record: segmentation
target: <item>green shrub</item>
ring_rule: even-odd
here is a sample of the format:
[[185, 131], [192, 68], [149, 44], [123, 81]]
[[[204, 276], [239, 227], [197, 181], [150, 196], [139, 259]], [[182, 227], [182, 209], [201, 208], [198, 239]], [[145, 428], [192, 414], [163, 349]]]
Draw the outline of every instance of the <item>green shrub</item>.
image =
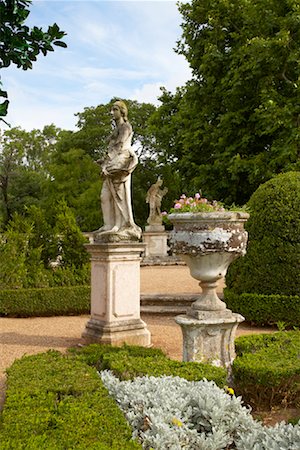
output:
[[60, 450], [67, 449], [99, 449], [104, 450], [135, 449], [142, 448], [139, 444], [131, 440], [131, 430], [115, 402], [109, 395], [95, 369], [73, 359], [65, 357], [57, 352], [50, 351], [36, 356], [24, 357], [20, 360], [16, 361], [8, 371], [8, 386], [5, 405], [1, 416], [0, 429], [0, 449]]
[[[277, 294], [282, 295], [299, 295], [300, 289], [300, 172], [288, 172], [277, 176], [260, 186], [249, 200], [250, 217], [246, 225], [249, 235], [249, 242], [246, 256], [235, 261], [230, 267], [226, 279], [226, 285], [236, 293], [253, 293], [269, 295]], [[260, 308], [264, 308], [263, 302]]]
[[289, 331], [270, 334], [253, 335], [241, 337], [235, 340], [237, 356], [233, 363], [233, 375], [236, 394], [242, 395], [244, 401], [259, 409], [267, 407], [271, 408], [277, 405], [284, 406], [290, 405], [299, 406], [300, 402], [300, 331]]
[[8, 371], [8, 386], [5, 403], [0, 422], [0, 450], [17, 449], [43, 450], [78, 449], [93, 449], [112, 450], [141, 448], [139, 444], [131, 440], [131, 431], [115, 401], [109, 396], [95, 368], [109, 368], [122, 378], [134, 377], [138, 375], [175, 375], [192, 380], [198, 380], [203, 378], [214, 379], [218, 385], [224, 386], [226, 381], [226, 373], [224, 369], [198, 363], [182, 363], [168, 359], [160, 349], [131, 346], [115, 347], [104, 345], [93, 344], [86, 347], [70, 349], [66, 356], [54, 351], [27, 357], [17, 360]]
[[75, 354], [80, 360], [92, 365], [96, 366], [98, 370], [103, 370], [107, 369], [112, 370], [117, 377], [121, 379], [132, 379], [139, 376], [163, 376], [161, 375], [178, 376], [190, 380], [198, 380], [205, 378], [208, 380], [213, 380], [220, 386], [225, 386], [227, 374], [223, 368], [213, 366], [209, 364], [190, 362], [182, 362], [171, 360], [165, 356], [161, 350], [157, 349], [149, 349], [141, 347], [132, 347], [128, 346], [118, 347], [112, 347], [93, 344], [90, 346], [72, 350], [72, 354]]
[[292, 296], [275, 294], [273, 295], [267, 295], [252, 293], [244, 293], [238, 294], [231, 289], [225, 288], [224, 291], [224, 298], [228, 308], [243, 315], [248, 322], [254, 323], [257, 325], [274, 325], [279, 322], [283, 322], [287, 328], [300, 326], [300, 296], [298, 295]]
[[32, 289], [22, 289], [0, 290], [0, 316], [15, 317], [28, 317], [45, 316], [68, 315], [76, 315], [89, 313], [90, 309], [90, 286], [73, 286], [64, 288], [58, 287], [54, 288]]

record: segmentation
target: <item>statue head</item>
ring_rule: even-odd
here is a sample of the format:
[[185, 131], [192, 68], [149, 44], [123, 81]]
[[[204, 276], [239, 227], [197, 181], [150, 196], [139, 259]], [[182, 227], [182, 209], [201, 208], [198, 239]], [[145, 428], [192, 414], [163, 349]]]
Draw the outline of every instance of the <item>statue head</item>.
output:
[[128, 120], [128, 110], [126, 105], [124, 101], [120, 100], [116, 100], [118, 101], [114, 102], [113, 106], [118, 106], [120, 110], [122, 116], [125, 122]]

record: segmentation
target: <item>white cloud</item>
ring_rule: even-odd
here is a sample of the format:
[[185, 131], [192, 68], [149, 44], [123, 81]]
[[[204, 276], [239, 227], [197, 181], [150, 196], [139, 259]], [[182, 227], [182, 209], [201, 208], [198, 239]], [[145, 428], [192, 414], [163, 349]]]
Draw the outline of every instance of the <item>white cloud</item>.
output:
[[27, 129], [40, 128], [47, 124], [52, 123], [62, 128], [74, 128], [76, 120], [73, 115], [87, 106], [95, 106], [101, 103], [106, 103], [113, 97], [128, 98], [143, 102], [157, 103], [157, 98], [160, 94], [160, 87], [164, 86], [174, 92], [177, 86], [182, 86], [191, 77], [187, 62], [173, 50], [181, 33], [180, 26], [181, 18], [174, 0], [141, 1], [120, 0], [102, 1], [78, 1], [74, 0], [56, 1], [36, 1], [31, 6], [30, 25], [47, 26], [55, 21], [69, 34], [66, 38], [68, 49], [57, 48], [45, 58], [40, 56], [31, 71], [24, 72], [10, 68], [2, 72], [2, 81], [11, 101], [8, 121]]

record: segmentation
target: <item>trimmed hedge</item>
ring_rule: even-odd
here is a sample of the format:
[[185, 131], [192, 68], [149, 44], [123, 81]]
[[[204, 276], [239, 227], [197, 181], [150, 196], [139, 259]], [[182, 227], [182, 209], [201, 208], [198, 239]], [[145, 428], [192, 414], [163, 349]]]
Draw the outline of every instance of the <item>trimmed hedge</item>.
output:
[[214, 380], [217, 385], [221, 387], [226, 386], [227, 371], [222, 368], [203, 363], [189, 362], [183, 362], [171, 360], [159, 349], [130, 346], [114, 347], [104, 345], [93, 344], [79, 349], [71, 349], [71, 354], [90, 365], [96, 366], [98, 370], [112, 370], [117, 377], [122, 380], [127, 380], [148, 375], [158, 377], [163, 375], [170, 376], [178, 376], [191, 381], [196, 381], [205, 378], [208, 380]]
[[95, 367], [109, 368], [124, 378], [133, 377], [137, 375], [177, 375], [192, 380], [198, 380], [204, 378], [213, 379], [222, 387], [226, 382], [226, 373], [224, 369], [198, 363], [185, 363], [169, 360], [160, 349], [124, 346], [120, 348], [106, 345], [93, 344], [87, 347], [70, 349], [66, 356], [56, 351], [51, 351], [37, 355], [24, 357], [14, 363], [8, 371], [8, 386], [4, 408], [0, 418], [0, 450], [20, 449], [41, 450], [83, 449], [116, 450], [125, 450], [141, 448], [140, 444], [131, 440], [131, 431], [120, 409], [104, 387]]
[[235, 342], [237, 356], [233, 363], [233, 367], [234, 387], [237, 394], [242, 396], [244, 401], [258, 409], [277, 406], [284, 407], [290, 405], [300, 407], [300, 331], [285, 331], [271, 334], [264, 334], [238, 337]]
[[81, 449], [118, 450], [138, 449], [142, 447], [136, 442], [131, 440], [131, 430], [118, 406], [108, 393], [95, 369], [73, 358], [67, 358], [58, 352], [51, 351], [41, 354], [23, 358], [15, 362], [8, 371], [8, 386], [6, 400], [1, 416], [0, 429], [0, 450], [18, 449], [45, 450]]
[[282, 321], [286, 327], [300, 327], [300, 296], [279, 295], [267, 295], [252, 293], [237, 293], [230, 289], [226, 288], [224, 290], [224, 300], [228, 308], [243, 315], [247, 321], [259, 325], [274, 325]]
[[250, 217], [245, 226], [249, 233], [249, 243], [246, 255], [236, 260], [230, 266], [226, 278], [226, 286], [238, 293], [252, 293], [270, 295], [274, 294], [295, 296], [300, 294], [300, 172], [288, 172], [276, 176], [260, 186], [254, 193], [247, 204], [250, 209]]
[[0, 290], [0, 316], [9, 317], [28, 317], [47, 316], [70, 315], [75, 315], [86, 314], [90, 312], [90, 286], [74, 286], [70, 287], [45, 288], [37, 289], [22, 289]]

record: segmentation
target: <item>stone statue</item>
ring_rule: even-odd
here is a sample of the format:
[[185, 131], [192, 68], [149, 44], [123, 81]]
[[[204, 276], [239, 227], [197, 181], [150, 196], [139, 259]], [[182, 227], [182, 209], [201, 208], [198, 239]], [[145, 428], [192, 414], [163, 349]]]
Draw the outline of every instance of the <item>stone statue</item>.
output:
[[101, 205], [104, 223], [103, 227], [95, 232], [95, 240], [116, 242], [124, 240], [139, 240], [141, 236], [141, 229], [134, 222], [131, 201], [131, 174], [138, 163], [138, 159], [131, 145], [133, 132], [132, 127], [128, 120], [128, 112], [126, 104], [123, 101], [119, 100], [113, 104], [111, 112], [115, 127], [108, 139], [108, 148], [106, 153], [103, 158], [96, 161], [100, 165], [103, 179], [103, 183], [101, 195]]
[[149, 218], [148, 216], [147, 223], [150, 225], [162, 225], [161, 208], [160, 210], [163, 196], [168, 192], [168, 188], [161, 189], [163, 182], [159, 177], [155, 184], [152, 185], [149, 189], [146, 196], [146, 202], [149, 203], [150, 211]]

